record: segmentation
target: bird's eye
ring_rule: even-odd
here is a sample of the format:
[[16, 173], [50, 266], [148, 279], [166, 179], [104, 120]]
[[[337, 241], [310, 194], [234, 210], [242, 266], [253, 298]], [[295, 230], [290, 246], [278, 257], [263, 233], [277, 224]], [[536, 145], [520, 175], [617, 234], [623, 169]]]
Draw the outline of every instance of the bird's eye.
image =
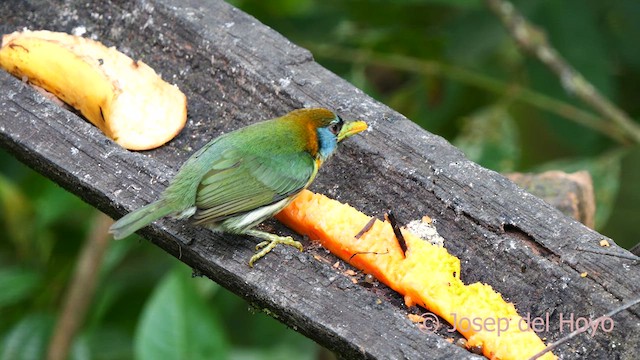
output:
[[337, 122], [332, 123], [329, 127], [329, 129], [333, 134], [337, 136], [340, 132], [344, 123], [344, 121], [338, 115], [337, 120]]

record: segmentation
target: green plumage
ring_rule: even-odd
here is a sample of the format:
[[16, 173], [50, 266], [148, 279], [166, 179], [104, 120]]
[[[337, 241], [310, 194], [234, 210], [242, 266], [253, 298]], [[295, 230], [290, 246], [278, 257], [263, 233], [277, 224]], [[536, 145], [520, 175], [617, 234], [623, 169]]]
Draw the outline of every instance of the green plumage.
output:
[[366, 124], [360, 122], [347, 124], [360, 124], [359, 127], [349, 126], [342, 127], [342, 120], [327, 109], [301, 109], [278, 118], [254, 124], [216, 138], [195, 153], [186, 161], [158, 200], [127, 215], [114, 224], [109, 230], [116, 239], [124, 238], [157, 219], [169, 215], [179, 218], [190, 217], [197, 224], [231, 233], [247, 233], [267, 239], [273, 243], [281, 241], [274, 235], [249, 230], [287, 205], [297, 194], [311, 183], [317, 174], [318, 166], [335, 151], [339, 139], [345, 138], [366, 128]]

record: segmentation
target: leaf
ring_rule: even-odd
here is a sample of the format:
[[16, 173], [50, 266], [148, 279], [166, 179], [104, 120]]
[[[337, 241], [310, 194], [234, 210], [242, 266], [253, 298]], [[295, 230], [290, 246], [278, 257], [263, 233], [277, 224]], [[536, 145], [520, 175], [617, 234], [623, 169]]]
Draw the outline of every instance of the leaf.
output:
[[91, 206], [84, 202], [79, 198], [68, 192], [60, 190], [59, 186], [51, 181], [47, 181], [41, 185], [38, 195], [34, 200], [34, 205], [39, 225], [45, 227], [66, 222], [74, 226], [78, 226], [78, 219], [86, 220], [80, 224], [86, 225], [88, 219], [93, 218], [95, 213]]
[[254, 307], [236, 295], [220, 287], [214, 298], [217, 307], [225, 310], [220, 315], [226, 327], [229, 341], [233, 346], [229, 354], [229, 360], [258, 359], [289, 359], [310, 360], [319, 358], [321, 347], [310, 339], [299, 333], [292, 330], [284, 324], [274, 318], [272, 314]]
[[69, 360], [91, 360], [92, 358], [91, 354], [91, 350], [86, 334], [80, 334], [74, 338], [69, 355]]
[[412, 5], [423, 4], [430, 4], [445, 5], [459, 7], [468, 7], [472, 8], [481, 7], [481, 3], [480, 0], [387, 0], [382, 2], [386, 2], [398, 6]]
[[226, 342], [223, 328], [219, 320], [197, 292], [195, 282], [199, 279], [192, 279], [189, 273], [181, 269], [175, 269], [166, 275], [157, 287], [145, 306], [137, 329], [134, 341], [134, 351], [137, 359], [202, 359], [225, 358], [226, 350]]
[[[543, 29], [550, 43], [568, 63], [580, 73], [602, 94], [615, 102], [616, 79], [612, 75], [613, 57], [603, 55], [608, 53], [607, 43], [599, 26], [599, 11], [593, 2], [585, 2], [580, 6], [574, 6], [570, 1], [542, 0], [530, 15], [530, 21]], [[564, 145], [579, 153], [587, 155], [595, 155], [601, 152], [607, 144], [603, 136], [592, 130], [566, 120], [556, 115], [550, 114], [544, 116], [545, 121], [544, 125], [561, 138]], [[542, 93], [587, 109], [592, 108], [576, 98], [565, 79], [560, 79], [546, 66], [531, 58], [526, 63], [531, 86]], [[581, 41], [576, 41], [578, 35]]]
[[619, 167], [619, 179], [617, 196], [613, 199], [611, 212], [608, 221], [602, 230], [604, 234], [610, 236], [621, 246], [629, 249], [638, 244], [638, 233], [637, 222], [640, 217], [640, 193], [637, 188], [640, 180], [640, 146], [635, 146], [624, 153], [620, 160]]
[[640, 34], [640, 23], [638, 19], [640, 15], [640, 7], [637, 0], [621, 0], [617, 1], [607, 2], [598, 5], [602, 6], [606, 16], [606, 24], [609, 30], [607, 34], [616, 46], [622, 60], [627, 62], [636, 67], [640, 67], [640, 52], [637, 51], [637, 34]]
[[6, 228], [6, 237], [14, 243], [20, 256], [25, 258], [32, 253], [31, 246], [31, 239], [34, 234], [31, 224], [33, 220], [33, 211], [31, 203], [15, 184], [11, 180], [0, 175], [0, 214]]
[[266, 360], [293, 359], [300, 360], [313, 360], [319, 358], [318, 349], [320, 348], [312, 346], [314, 345], [311, 341], [307, 347], [292, 346], [285, 344], [281, 344], [268, 348], [235, 348], [229, 356], [229, 360], [257, 360], [255, 359]]
[[495, 105], [483, 109], [463, 119], [463, 128], [461, 134], [457, 136], [453, 142], [460, 149], [472, 160], [485, 167], [501, 172], [506, 172], [514, 170], [520, 158], [519, 137], [516, 125], [504, 106]]
[[18, 303], [27, 299], [34, 293], [41, 281], [41, 277], [39, 273], [33, 270], [16, 267], [12, 267], [10, 268], [0, 269], [0, 308]]
[[461, 12], [446, 25], [447, 32], [446, 33], [447, 44], [445, 51], [447, 61], [470, 69], [477, 68], [477, 64], [489, 64], [481, 71], [484, 73], [494, 73], [503, 74], [504, 69], [500, 66], [496, 66], [496, 53], [503, 44], [505, 35], [504, 29], [498, 21], [493, 17], [487, 15], [487, 8], [480, 7], [474, 10]]
[[133, 358], [132, 340], [129, 332], [122, 329], [104, 325], [94, 330], [86, 331], [79, 334], [74, 341], [69, 358], [69, 360], [82, 360], [86, 359], [97, 360], [106, 360], [129, 359]]
[[3, 340], [0, 349], [0, 359], [23, 360], [37, 360], [45, 358], [45, 353], [48, 345], [48, 341], [53, 327], [54, 322], [52, 317], [41, 314], [31, 314], [24, 318], [17, 324], [12, 329]]

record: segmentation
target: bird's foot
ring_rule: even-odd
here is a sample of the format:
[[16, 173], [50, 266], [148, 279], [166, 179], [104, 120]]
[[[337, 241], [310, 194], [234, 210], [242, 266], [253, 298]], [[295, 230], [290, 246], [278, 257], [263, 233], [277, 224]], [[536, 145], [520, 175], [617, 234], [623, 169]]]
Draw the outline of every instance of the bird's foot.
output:
[[297, 241], [293, 240], [293, 238], [289, 236], [284, 237], [256, 230], [248, 230], [245, 234], [266, 240], [256, 245], [256, 249], [257, 253], [253, 256], [251, 258], [249, 262], [249, 266], [253, 267], [253, 264], [258, 260], [263, 257], [276, 247], [279, 244], [289, 245], [294, 247], [303, 252], [303, 247], [301, 243]]

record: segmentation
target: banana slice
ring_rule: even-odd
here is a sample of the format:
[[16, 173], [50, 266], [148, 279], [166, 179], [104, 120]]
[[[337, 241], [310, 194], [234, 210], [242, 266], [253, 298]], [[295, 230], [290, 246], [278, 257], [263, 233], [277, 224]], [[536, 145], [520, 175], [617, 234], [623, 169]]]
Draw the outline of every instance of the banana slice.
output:
[[19, 78], [26, 78], [32, 83], [45, 89], [79, 111], [91, 122], [120, 145], [130, 150], [146, 150], [160, 146], [175, 137], [185, 125], [187, 112], [185, 95], [175, 86], [167, 83], [142, 61], [135, 61], [113, 48], [109, 48], [96, 41], [63, 33], [47, 31], [23, 31], [3, 36], [0, 51], [0, 66]]

